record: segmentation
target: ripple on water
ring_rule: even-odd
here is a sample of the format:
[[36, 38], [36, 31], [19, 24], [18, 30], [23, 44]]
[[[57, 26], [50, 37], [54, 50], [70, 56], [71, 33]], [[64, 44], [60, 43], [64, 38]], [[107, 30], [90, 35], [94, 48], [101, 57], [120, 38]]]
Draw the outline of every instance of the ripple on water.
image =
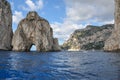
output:
[[16, 52], [4, 51], [0, 51], [0, 80], [2, 79], [15, 80], [120, 80], [120, 54], [114, 53], [110, 53], [99, 51], [89, 51], [71, 52], [46, 52], [48, 53], [41, 52], [43, 53], [35, 52], [26, 52], [28, 53], [22, 52]]

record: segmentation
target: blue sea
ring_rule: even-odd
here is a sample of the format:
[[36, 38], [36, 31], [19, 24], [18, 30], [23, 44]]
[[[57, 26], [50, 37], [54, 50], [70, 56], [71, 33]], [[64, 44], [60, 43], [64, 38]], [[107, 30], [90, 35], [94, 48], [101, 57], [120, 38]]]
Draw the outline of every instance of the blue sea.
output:
[[120, 80], [120, 53], [115, 53], [99, 51], [89, 51], [71, 52], [66, 51], [58, 52], [20, 52], [4, 51], [0, 51], [0, 80]]

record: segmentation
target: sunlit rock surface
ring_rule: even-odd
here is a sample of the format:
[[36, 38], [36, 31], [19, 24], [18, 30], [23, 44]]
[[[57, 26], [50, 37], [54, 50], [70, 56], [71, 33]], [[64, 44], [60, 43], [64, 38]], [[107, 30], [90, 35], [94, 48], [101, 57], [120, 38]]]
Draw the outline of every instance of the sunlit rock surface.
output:
[[106, 40], [104, 48], [105, 51], [120, 51], [120, 0], [115, 0], [115, 22], [114, 31], [113, 29], [112, 34], [109, 38], [109, 39]]
[[97, 50], [101, 50], [103, 49], [105, 40], [108, 39], [108, 38], [110, 35], [112, 31], [114, 25], [112, 24], [109, 24], [101, 26], [96, 26], [88, 25], [86, 28], [82, 29], [75, 30], [71, 35], [69, 39], [67, 41], [66, 40], [62, 46], [62, 48], [69, 51], [73, 51], [86, 50], [93, 50], [93, 49]]
[[43, 18], [38, 15], [37, 12], [29, 12], [27, 15], [27, 17], [25, 19], [21, 20], [16, 31], [15, 31], [12, 42], [14, 52], [15, 51], [30, 51], [31, 46], [34, 45], [36, 46], [36, 50], [39, 51], [59, 51], [60, 49], [60, 47], [59, 47], [57, 39], [54, 39], [53, 36], [53, 31], [49, 24], [49, 22]]
[[9, 3], [5, 0], [0, 0], [0, 50], [11, 50], [12, 48], [11, 44], [12, 40], [13, 33], [12, 30], [12, 16], [11, 7]]

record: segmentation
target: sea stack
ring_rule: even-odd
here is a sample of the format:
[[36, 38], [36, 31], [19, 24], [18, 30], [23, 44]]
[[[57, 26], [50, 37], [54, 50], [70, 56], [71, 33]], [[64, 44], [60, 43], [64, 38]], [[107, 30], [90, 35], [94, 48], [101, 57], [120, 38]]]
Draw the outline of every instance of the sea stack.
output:
[[12, 40], [13, 33], [12, 30], [12, 13], [10, 4], [5, 0], [0, 0], [0, 50], [11, 50], [12, 48], [11, 44]]
[[60, 49], [60, 45], [59, 47], [58, 42], [56, 38], [53, 38], [53, 31], [49, 24], [49, 22], [45, 19], [41, 17], [36, 13], [38, 12], [32, 11], [28, 13], [25, 19], [21, 20], [16, 31], [15, 31], [12, 42], [13, 50], [14, 51], [30, 51], [30, 47], [31, 49], [32, 45], [35, 45], [38, 52], [39, 51], [59, 51]]
[[104, 48], [105, 51], [120, 51], [120, 0], [115, 0], [115, 16], [114, 14], [115, 18], [115, 22], [114, 29], [112, 32], [111, 36], [106, 40]]

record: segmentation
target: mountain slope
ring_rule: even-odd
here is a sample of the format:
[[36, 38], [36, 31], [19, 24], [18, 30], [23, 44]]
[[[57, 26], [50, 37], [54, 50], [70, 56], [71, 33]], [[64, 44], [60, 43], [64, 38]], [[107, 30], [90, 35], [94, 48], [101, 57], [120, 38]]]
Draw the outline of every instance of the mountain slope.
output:
[[71, 35], [69, 39], [63, 43], [62, 48], [66, 50], [76, 51], [79, 50], [87, 50], [96, 49], [98, 50], [103, 49], [105, 40], [110, 36], [114, 25], [112, 24], [105, 24], [107, 25], [97, 26], [88, 25], [86, 28], [82, 29], [75, 30]]

